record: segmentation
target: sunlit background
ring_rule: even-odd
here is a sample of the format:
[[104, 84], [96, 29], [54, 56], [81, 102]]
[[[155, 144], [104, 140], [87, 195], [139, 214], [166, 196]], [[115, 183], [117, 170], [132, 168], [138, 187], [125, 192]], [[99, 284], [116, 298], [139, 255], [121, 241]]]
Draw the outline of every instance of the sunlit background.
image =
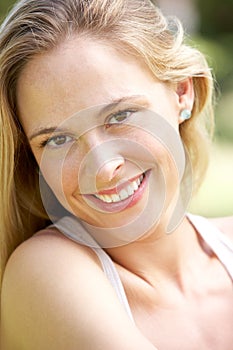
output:
[[233, 8], [233, 0], [158, 0], [157, 2], [167, 15], [176, 15], [182, 22], [192, 44], [199, 48], [206, 56], [216, 78], [217, 103], [216, 110], [216, 130], [212, 149], [209, 169], [205, 180], [198, 194], [194, 197], [190, 207], [190, 211], [207, 216], [214, 216], [233, 215], [233, 22], [232, 18]]
[[[194, 197], [190, 207], [190, 211], [207, 216], [212, 216], [233, 215], [233, 22], [232, 18], [233, 8], [233, 0], [157, 0], [157, 3], [167, 15], [176, 15], [182, 22], [189, 37], [190, 42], [204, 52], [214, 72], [216, 79], [216, 89], [218, 92], [218, 97], [216, 111], [216, 130], [209, 169], [205, 180], [198, 194]], [[15, 1], [13, 0], [0, 0], [0, 21], [5, 15]]]

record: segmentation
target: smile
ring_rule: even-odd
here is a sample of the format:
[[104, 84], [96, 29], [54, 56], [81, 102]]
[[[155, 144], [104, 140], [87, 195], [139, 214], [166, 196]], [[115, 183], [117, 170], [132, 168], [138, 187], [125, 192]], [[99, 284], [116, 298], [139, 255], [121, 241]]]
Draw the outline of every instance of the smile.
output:
[[145, 173], [141, 174], [136, 177], [126, 181], [120, 184], [113, 188], [99, 191], [99, 192], [93, 194], [83, 195], [83, 196], [89, 203], [93, 205], [95, 209], [105, 212], [113, 213], [122, 211], [131, 207], [137, 204], [141, 199], [146, 191], [151, 171], [147, 170]]
[[143, 181], [144, 175], [139, 176], [137, 179], [130, 183], [127, 183], [127, 185], [117, 193], [109, 194], [95, 194], [94, 196], [100, 200], [106, 203], [114, 203], [122, 201], [128, 198], [134, 194], [138, 189]]

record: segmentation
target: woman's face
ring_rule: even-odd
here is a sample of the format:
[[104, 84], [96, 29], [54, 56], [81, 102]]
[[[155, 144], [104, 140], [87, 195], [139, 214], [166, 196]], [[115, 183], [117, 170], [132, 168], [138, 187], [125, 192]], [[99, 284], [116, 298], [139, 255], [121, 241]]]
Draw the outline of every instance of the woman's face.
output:
[[156, 80], [143, 62], [134, 56], [123, 54], [115, 47], [86, 38], [79, 39], [75, 38], [64, 43], [57, 49], [34, 57], [26, 66], [19, 79], [17, 89], [17, 100], [20, 119], [44, 178], [64, 207], [89, 224], [99, 227], [122, 227], [131, 222], [142, 222], [155, 213], [166, 212], [176, 193], [183, 167], [182, 149], [174, 153], [174, 148], [179, 147], [179, 116], [182, 109], [191, 107], [193, 97], [191, 82], [187, 81], [177, 86], [172, 86]]

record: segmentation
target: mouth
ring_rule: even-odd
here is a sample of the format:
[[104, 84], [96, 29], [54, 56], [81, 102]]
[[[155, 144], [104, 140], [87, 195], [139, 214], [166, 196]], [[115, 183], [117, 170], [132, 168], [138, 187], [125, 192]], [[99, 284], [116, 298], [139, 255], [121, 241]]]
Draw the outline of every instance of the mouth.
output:
[[141, 174], [135, 178], [129, 180], [121, 184], [113, 189], [104, 190], [94, 194], [90, 195], [84, 195], [86, 199], [90, 200], [98, 209], [109, 212], [114, 212], [121, 211], [134, 205], [140, 200], [144, 193], [147, 185], [150, 171], [145, 171], [147, 172]]
[[[125, 200], [131, 196], [137, 191], [141, 184], [143, 180], [145, 175], [143, 174], [142, 174], [133, 181], [131, 180], [126, 183], [122, 189], [118, 188], [118, 191], [114, 190], [104, 191], [101, 193], [100, 191], [98, 194], [94, 194], [95, 197], [102, 201], [106, 203], [114, 203], [119, 202]], [[111, 193], [113, 191], [116, 193]]]

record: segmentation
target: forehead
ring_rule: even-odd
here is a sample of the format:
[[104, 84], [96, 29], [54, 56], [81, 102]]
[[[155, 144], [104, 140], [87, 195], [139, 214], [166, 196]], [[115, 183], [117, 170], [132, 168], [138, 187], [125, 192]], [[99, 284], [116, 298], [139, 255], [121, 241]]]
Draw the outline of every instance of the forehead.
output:
[[74, 38], [65, 42], [57, 48], [50, 51], [36, 56], [27, 64], [19, 79], [17, 89], [17, 98], [19, 110], [23, 126], [33, 122], [32, 119], [37, 122], [44, 117], [56, 118], [56, 122], [62, 121], [65, 116], [69, 117], [73, 114], [83, 109], [89, 108], [93, 106], [108, 103], [112, 100], [131, 94], [145, 94], [146, 90], [150, 91], [151, 84], [155, 83], [155, 79], [143, 61], [133, 55], [125, 54], [111, 44], [95, 41], [97, 40]]
[[131, 78], [135, 77], [136, 69], [141, 78], [145, 74], [152, 79], [154, 79], [151, 73], [141, 58], [135, 56], [135, 54], [123, 53], [121, 49], [114, 47], [113, 43], [103, 42], [88, 38], [74, 38], [64, 42], [56, 48], [48, 52], [36, 56], [29, 61], [22, 73], [19, 81], [33, 86], [35, 81], [42, 86], [52, 81], [60, 83], [58, 86], [67, 82], [71, 84], [75, 78], [75, 86], [85, 88], [85, 85], [82, 85], [83, 81], [89, 84], [89, 74], [98, 81], [112, 83], [106, 78], [105, 80], [104, 76], [110, 74], [115, 80], [119, 72], [126, 74], [128, 78], [133, 73]]

